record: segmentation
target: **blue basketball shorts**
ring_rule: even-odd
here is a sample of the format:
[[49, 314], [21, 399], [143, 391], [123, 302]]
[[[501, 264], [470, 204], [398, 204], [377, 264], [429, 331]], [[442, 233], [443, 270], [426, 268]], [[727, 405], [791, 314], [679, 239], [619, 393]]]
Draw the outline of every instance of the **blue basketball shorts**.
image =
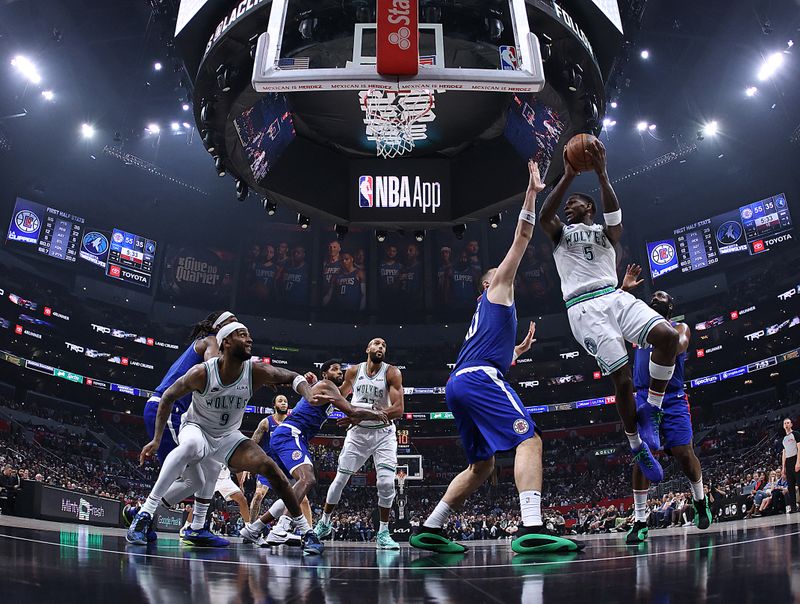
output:
[[268, 455], [273, 458], [289, 480], [293, 479], [292, 472], [301, 465], [313, 465], [307, 444], [299, 429], [287, 424], [280, 424], [271, 435]]
[[521, 443], [534, 436], [537, 430], [534, 422], [516, 393], [495, 368], [487, 365], [462, 368], [455, 371], [451, 376], [446, 387], [446, 402], [454, 417], [466, 454], [467, 459], [470, 464], [491, 458], [496, 452], [514, 449]]
[[[662, 417], [660, 428], [662, 449], [668, 449], [678, 446], [691, 445], [693, 441], [693, 434], [689, 404], [685, 394], [667, 393], [662, 401]], [[648, 389], [643, 389], [636, 392], [636, 399], [637, 409], [648, 404], [647, 399]]]
[[[178, 435], [181, 423], [181, 414], [172, 413], [164, 430], [156, 456], [162, 466], [168, 454], [178, 446]], [[143, 416], [147, 433], [152, 440], [155, 433], [156, 418], [161, 396], [156, 394], [151, 397], [146, 403]]]

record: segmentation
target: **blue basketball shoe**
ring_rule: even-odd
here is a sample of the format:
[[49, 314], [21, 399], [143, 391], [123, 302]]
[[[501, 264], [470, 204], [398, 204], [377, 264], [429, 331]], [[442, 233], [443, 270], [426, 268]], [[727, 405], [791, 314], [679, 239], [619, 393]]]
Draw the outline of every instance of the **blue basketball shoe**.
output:
[[185, 530], [183, 534], [182, 541], [188, 544], [203, 547], [210, 547], [215, 548], [226, 547], [230, 545], [229, 541], [213, 533], [206, 528], [198, 529], [193, 529], [190, 527]]
[[646, 442], [652, 451], [661, 450], [660, 433], [660, 427], [663, 416], [663, 411], [658, 407], [646, 401], [641, 401], [637, 396], [637, 423], [639, 430], [640, 437]]
[[632, 449], [633, 461], [638, 464], [645, 477], [652, 483], [657, 483], [662, 481], [664, 477], [663, 469], [654, 456], [647, 442], [644, 439], [641, 446], [635, 449]]
[[140, 511], [135, 516], [126, 534], [126, 541], [131, 544], [140, 545], [147, 545], [148, 541], [148, 535], [151, 531], [152, 517], [149, 513]]

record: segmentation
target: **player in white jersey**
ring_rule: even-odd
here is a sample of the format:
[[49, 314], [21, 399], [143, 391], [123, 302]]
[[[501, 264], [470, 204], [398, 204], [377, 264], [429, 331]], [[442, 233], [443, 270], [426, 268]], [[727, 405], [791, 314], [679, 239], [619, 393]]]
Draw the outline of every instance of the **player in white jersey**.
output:
[[[320, 539], [332, 532], [331, 515], [340, 500], [342, 492], [352, 475], [359, 471], [368, 458], [372, 456], [376, 471], [376, 479], [380, 524], [376, 539], [376, 548], [396, 550], [400, 547], [392, 538], [388, 526], [392, 506], [395, 496], [395, 475], [397, 463], [397, 450], [396, 427], [392, 422], [388, 426], [375, 421], [352, 421], [338, 460], [337, 475], [328, 490], [322, 516], [314, 529]], [[400, 370], [384, 361], [387, 345], [383, 338], [373, 338], [368, 345], [366, 362], [348, 368], [339, 392], [345, 397], [352, 392], [351, 406], [384, 411], [390, 421], [402, 416], [404, 409], [402, 378]]]
[[192, 525], [184, 534], [184, 540], [198, 545], [211, 546], [226, 546], [228, 541], [218, 537], [203, 527], [222, 462], [237, 471], [248, 471], [266, 476], [285, 504], [292, 518], [303, 533], [316, 538], [301, 510], [287, 479], [272, 459], [256, 444], [239, 431], [246, 407], [254, 391], [266, 385], [290, 384], [298, 394], [316, 402], [305, 378], [294, 372], [251, 360], [252, 340], [246, 327], [236, 321], [220, 329], [217, 335], [221, 355], [193, 367], [165, 391], [159, 405], [153, 440], [144, 447], [140, 455], [140, 463], [157, 451], [174, 401], [188, 394], [192, 394], [192, 404], [183, 416], [178, 445], [166, 458], [153, 489], [131, 525], [126, 537], [130, 543], [144, 545], [153, 517], [168, 489], [188, 466], [197, 466], [202, 479], [202, 486], [196, 495]]
[[[615, 386], [617, 408], [635, 459], [645, 476], [652, 482], [663, 480], [663, 470], [639, 434], [638, 423], [650, 425], [656, 421], [667, 385], [674, 372], [679, 336], [668, 320], [645, 303], [617, 287], [616, 254], [614, 247], [622, 235], [622, 215], [618, 200], [608, 177], [605, 148], [598, 139], [586, 147], [599, 179], [605, 225], [595, 224], [596, 203], [592, 197], [584, 193], [573, 193], [567, 200], [565, 207], [566, 224], [562, 223], [557, 213], [565, 194], [578, 172], [569, 164], [565, 148], [564, 155], [565, 174], [553, 189], [540, 210], [540, 224], [555, 244], [554, 255], [572, 332], [577, 341], [595, 358], [603, 374], [610, 376]], [[638, 420], [626, 340], [639, 346], [649, 345], [653, 347], [649, 368], [651, 379], [647, 406], [639, 415]]]
[[239, 508], [240, 514], [244, 523], [250, 523], [250, 511], [248, 503], [242, 489], [232, 480], [229, 468], [224, 464], [220, 464], [221, 468], [215, 484], [215, 492], [220, 493], [226, 501], [235, 501]]

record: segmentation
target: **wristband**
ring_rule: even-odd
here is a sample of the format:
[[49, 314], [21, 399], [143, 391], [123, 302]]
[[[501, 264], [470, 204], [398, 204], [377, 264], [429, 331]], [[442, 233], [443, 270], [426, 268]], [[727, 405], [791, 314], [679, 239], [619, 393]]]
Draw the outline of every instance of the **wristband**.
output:
[[298, 389], [299, 385], [302, 383], [306, 382], [306, 380], [303, 376], [299, 375], [294, 378], [294, 379], [292, 383], [292, 388], [296, 393], [301, 394]]
[[622, 224], [622, 215], [621, 208], [613, 212], [604, 213], [605, 225], [608, 226], [616, 226]]
[[519, 220], [521, 220], [530, 223], [531, 225], [535, 225], [535, 213], [522, 209], [519, 215]]

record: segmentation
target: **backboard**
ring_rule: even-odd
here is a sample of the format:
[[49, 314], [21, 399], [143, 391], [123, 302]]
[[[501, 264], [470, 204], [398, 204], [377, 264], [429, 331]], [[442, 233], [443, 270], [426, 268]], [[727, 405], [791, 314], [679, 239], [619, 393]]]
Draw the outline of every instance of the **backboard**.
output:
[[[257, 92], [296, 92], [367, 89], [504, 92], [538, 92], [544, 87], [544, 73], [538, 40], [530, 31], [524, 0], [464, 0], [456, 4], [427, 3], [417, 14], [418, 2], [409, 0], [273, 0], [267, 31], [258, 38], [252, 83]], [[405, 53], [412, 53], [418, 66], [409, 69]]]

